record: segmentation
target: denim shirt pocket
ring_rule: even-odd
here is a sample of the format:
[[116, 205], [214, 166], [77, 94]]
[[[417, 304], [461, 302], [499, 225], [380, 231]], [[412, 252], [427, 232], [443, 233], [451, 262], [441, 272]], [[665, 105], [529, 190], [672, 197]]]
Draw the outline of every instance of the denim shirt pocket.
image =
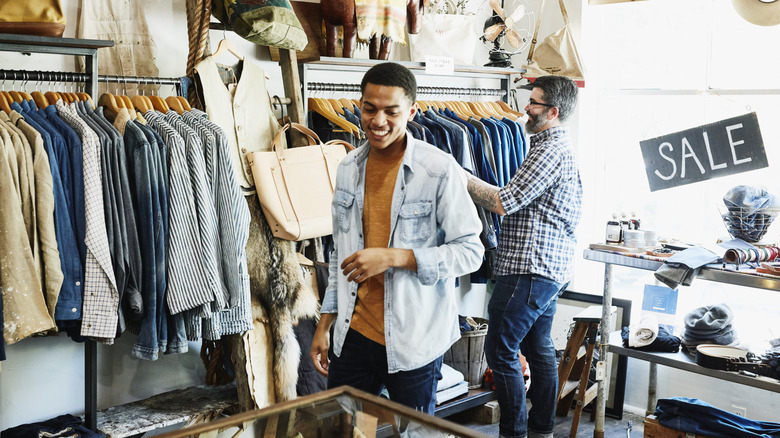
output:
[[427, 240], [431, 235], [431, 230], [430, 219], [432, 208], [432, 202], [416, 202], [402, 205], [400, 209], [398, 224], [402, 241], [406, 243], [419, 242]]
[[342, 232], [349, 232], [351, 227], [351, 217], [354, 213], [355, 195], [338, 189], [334, 194], [333, 202], [337, 212], [339, 227]]

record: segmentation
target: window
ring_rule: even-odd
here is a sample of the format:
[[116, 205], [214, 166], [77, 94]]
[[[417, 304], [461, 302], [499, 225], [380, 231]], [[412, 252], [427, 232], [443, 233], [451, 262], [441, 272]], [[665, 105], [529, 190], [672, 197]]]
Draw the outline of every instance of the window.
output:
[[[776, 196], [780, 196], [780, 182], [776, 170], [780, 163], [780, 72], [776, 42], [780, 40], [780, 26], [762, 27], [747, 23], [733, 9], [730, 0], [656, 0], [583, 7], [582, 38], [581, 50], [587, 71], [587, 82], [580, 99], [578, 125], [578, 153], [586, 194], [584, 215], [579, 238], [582, 250], [591, 242], [603, 242], [606, 223], [613, 212], [636, 212], [641, 219], [643, 228], [657, 230], [661, 237], [677, 238], [691, 243], [712, 242], [728, 236], [718, 209], [722, 197], [731, 187], [742, 184], [764, 187]], [[751, 112], [757, 113], [770, 168], [763, 169], [650, 193], [639, 145], [640, 141]], [[741, 339], [759, 342], [751, 345], [762, 350], [768, 348], [767, 340], [780, 334], [769, 332], [772, 321], [780, 320], [780, 294], [694, 280], [693, 286], [679, 288], [677, 324], [683, 326], [683, 316], [697, 306], [727, 302], [735, 312], [734, 324]], [[652, 273], [616, 267], [614, 291], [616, 296], [634, 301], [633, 321], [638, 321], [644, 284], [653, 283]], [[603, 268], [579, 258], [572, 290], [602, 293]], [[765, 238], [780, 244], [780, 226], [773, 224]]]

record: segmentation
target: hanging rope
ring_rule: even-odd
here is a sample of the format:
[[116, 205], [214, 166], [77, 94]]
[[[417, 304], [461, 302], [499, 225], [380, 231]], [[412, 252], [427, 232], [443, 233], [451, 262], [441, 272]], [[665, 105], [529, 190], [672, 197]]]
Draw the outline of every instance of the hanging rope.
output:
[[[186, 10], [188, 30], [188, 39], [189, 47], [186, 71], [187, 77], [194, 78], [195, 65], [203, 59], [208, 41], [209, 24], [211, 13], [211, 0], [186, 0]], [[191, 106], [202, 110], [203, 106], [197, 97], [195, 87], [190, 87], [187, 98]]]

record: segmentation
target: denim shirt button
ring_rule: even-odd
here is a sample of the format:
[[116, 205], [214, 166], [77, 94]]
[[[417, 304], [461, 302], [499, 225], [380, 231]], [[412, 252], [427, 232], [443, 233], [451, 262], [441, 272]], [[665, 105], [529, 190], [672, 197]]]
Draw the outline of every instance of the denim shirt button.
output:
[[77, 308], [73, 308], [70, 310], [74, 313], [78, 311], [78, 310]]
[[80, 281], [76, 281], [75, 284], [77, 287], [81, 285], [81, 282]]

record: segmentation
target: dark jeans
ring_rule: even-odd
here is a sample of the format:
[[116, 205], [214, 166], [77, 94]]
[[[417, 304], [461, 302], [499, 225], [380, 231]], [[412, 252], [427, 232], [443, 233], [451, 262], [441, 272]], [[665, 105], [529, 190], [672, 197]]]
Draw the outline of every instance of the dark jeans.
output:
[[350, 329], [343, 345], [340, 358], [332, 354], [328, 378], [328, 389], [347, 385], [378, 396], [386, 386], [391, 400], [423, 412], [433, 415], [435, 412], [437, 384], [441, 377], [442, 356], [432, 362], [414, 370], [388, 373], [386, 347], [377, 343]]
[[666, 427], [685, 432], [716, 438], [742, 438], [765, 437], [780, 437], [780, 423], [751, 420], [714, 407], [698, 399], [679, 397], [675, 397], [667, 399], [659, 399], [654, 413], [657, 417], [660, 424]]
[[[534, 275], [498, 276], [488, 307], [489, 324], [485, 344], [485, 352], [488, 365], [492, 369], [499, 405], [501, 410], [499, 432], [502, 437], [519, 438], [531, 433], [552, 435], [555, 422], [555, 410], [558, 388], [557, 366], [554, 343], [551, 337], [551, 328], [557, 300], [567, 285]], [[522, 352], [528, 362], [531, 374], [531, 384], [528, 395], [532, 404], [531, 410], [526, 414], [526, 392], [518, 352]]]

